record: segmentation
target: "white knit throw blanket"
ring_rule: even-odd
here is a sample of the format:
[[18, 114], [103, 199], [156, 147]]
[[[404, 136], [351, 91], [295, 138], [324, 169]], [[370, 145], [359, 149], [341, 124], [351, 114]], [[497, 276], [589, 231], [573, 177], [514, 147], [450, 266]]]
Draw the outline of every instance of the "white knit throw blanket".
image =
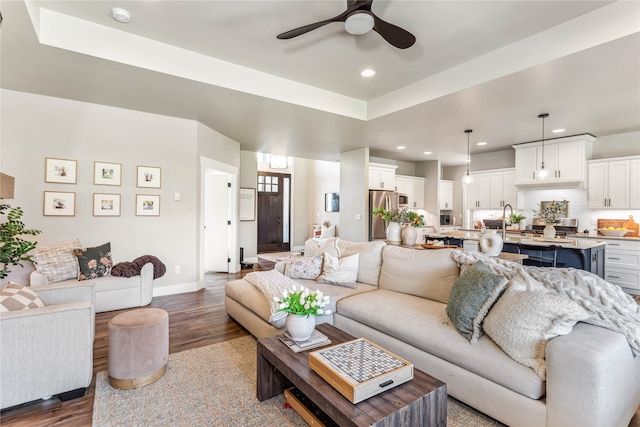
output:
[[296, 286], [300, 287], [296, 282], [276, 270], [267, 270], [269, 271], [252, 272], [244, 276], [244, 279], [254, 285], [257, 289], [261, 291], [269, 304], [271, 313], [269, 322], [275, 324], [287, 317], [287, 312], [282, 311], [278, 312], [278, 303], [274, 301], [274, 297], [282, 297], [284, 289], [291, 291]]
[[572, 268], [552, 268], [525, 266], [514, 262], [490, 257], [478, 252], [453, 251], [451, 256], [460, 266], [462, 274], [468, 266], [473, 265], [476, 261], [481, 260], [495, 273], [505, 276], [509, 280], [519, 273], [531, 285], [533, 280], [540, 282], [547, 288], [555, 291], [559, 294], [565, 296], [581, 305], [591, 316], [583, 322], [612, 330], [621, 333], [627, 340], [634, 356], [640, 355], [640, 305], [618, 286], [612, 284], [589, 272]]

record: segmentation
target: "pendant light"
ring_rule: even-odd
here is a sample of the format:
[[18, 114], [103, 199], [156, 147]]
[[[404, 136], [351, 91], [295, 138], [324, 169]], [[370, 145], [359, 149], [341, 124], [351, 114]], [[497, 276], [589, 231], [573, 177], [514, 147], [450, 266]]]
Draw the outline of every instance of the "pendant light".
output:
[[544, 128], [544, 124], [545, 118], [549, 116], [548, 112], [538, 115], [538, 118], [542, 118], [542, 140], [541, 161], [541, 165], [540, 169], [535, 172], [535, 176], [537, 180], [543, 180], [547, 178], [549, 172], [545, 169], [544, 162], [544, 145], [545, 139]]
[[464, 131], [467, 133], [467, 162], [466, 173], [462, 178], [462, 183], [463, 185], [467, 185], [471, 184], [474, 180], [474, 178], [470, 173], [470, 133], [473, 131], [470, 129], [468, 129]]

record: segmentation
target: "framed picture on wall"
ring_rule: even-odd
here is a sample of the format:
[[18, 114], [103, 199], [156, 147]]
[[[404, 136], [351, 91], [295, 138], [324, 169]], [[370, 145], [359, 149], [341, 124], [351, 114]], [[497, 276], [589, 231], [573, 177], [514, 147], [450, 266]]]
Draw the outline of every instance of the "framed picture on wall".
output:
[[73, 160], [56, 158], [45, 158], [45, 182], [50, 183], [59, 183], [76, 184], [77, 176], [77, 161]]
[[76, 192], [60, 192], [44, 191], [43, 215], [48, 216], [75, 216]]
[[325, 193], [325, 211], [328, 212], [339, 212], [339, 193]]
[[94, 193], [93, 198], [93, 216], [120, 216], [121, 212], [120, 202], [121, 198], [120, 194], [116, 194]]
[[136, 194], [136, 216], [160, 216], [160, 195], [154, 195]]
[[94, 164], [94, 185], [102, 185], [121, 186], [121, 181], [122, 165], [118, 163], [112, 163], [100, 162], [96, 161]]
[[256, 190], [253, 188], [240, 188], [239, 199], [239, 221], [255, 221], [255, 198]]
[[161, 188], [161, 167], [139, 166], [137, 168], [137, 187], [144, 188]]

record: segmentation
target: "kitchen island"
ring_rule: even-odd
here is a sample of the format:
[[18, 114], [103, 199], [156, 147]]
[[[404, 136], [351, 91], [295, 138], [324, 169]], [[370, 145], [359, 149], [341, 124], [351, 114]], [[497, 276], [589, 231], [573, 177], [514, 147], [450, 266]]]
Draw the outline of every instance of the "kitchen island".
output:
[[[552, 248], [556, 253], [556, 266], [563, 268], [576, 268], [591, 272], [602, 278], [605, 278], [605, 252], [606, 242], [596, 239], [579, 239], [565, 238], [545, 239], [541, 237], [534, 237], [512, 233], [507, 233], [502, 251], [509, 253], [523, 253], [529, 255], [532, 259], [538, 256], [549, 256], [545, 249]], [[479, 241], [482, 235], [479, 231], [460, 230], [449, 233], [443, 234], [427, 234], [427, 240], [442, 240], [445, 244], [456, 245], [464, 248], [464, 241]], [[524, 260], [525, 265], [534, 263], [534, 261]]]

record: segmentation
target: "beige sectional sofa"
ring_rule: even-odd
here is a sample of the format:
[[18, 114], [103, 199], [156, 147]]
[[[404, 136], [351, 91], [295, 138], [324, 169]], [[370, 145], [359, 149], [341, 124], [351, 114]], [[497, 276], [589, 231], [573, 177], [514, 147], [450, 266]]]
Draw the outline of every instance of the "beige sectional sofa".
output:
[[[327, 250], [336, 252], [341, 256], [356, 252], [361, 253], [357, 287], [353, 289], [317, 283], [311, 280], [295, 280], [311, 289], [320, 289], [331, 298], [336, 311], [328, 316], [319, 316], [318, 321], [331, 323], [355, 336], [367, 338], [412, 361], [417, 368], [447, 383], [448, 394], [510, 426], [627, 426], [640, 404], [640, 357], [634, 357], [625, 336], [611, 330], [582, 323], [576, 324], [570, 333], [550, 340], [546, 348], [546, 382], [530, 368], [515, 361], [485, 334], [473, 345], [457, 331], [447, 315], [446, 309], [451, 288], [460, 274], [460, 267], [451, 257], [451, 249], [424, 251], [385, 245], [379, 242], [353, 243], [337, 239], [322, 246], [308, 240], [305, 255], [314, 255]], [[270, 309], [265, 297], [246, 279], [226, 283], [225, 307], [228, 313], [258, 338], [281, 333], [282, 324], [269, 324]]]

